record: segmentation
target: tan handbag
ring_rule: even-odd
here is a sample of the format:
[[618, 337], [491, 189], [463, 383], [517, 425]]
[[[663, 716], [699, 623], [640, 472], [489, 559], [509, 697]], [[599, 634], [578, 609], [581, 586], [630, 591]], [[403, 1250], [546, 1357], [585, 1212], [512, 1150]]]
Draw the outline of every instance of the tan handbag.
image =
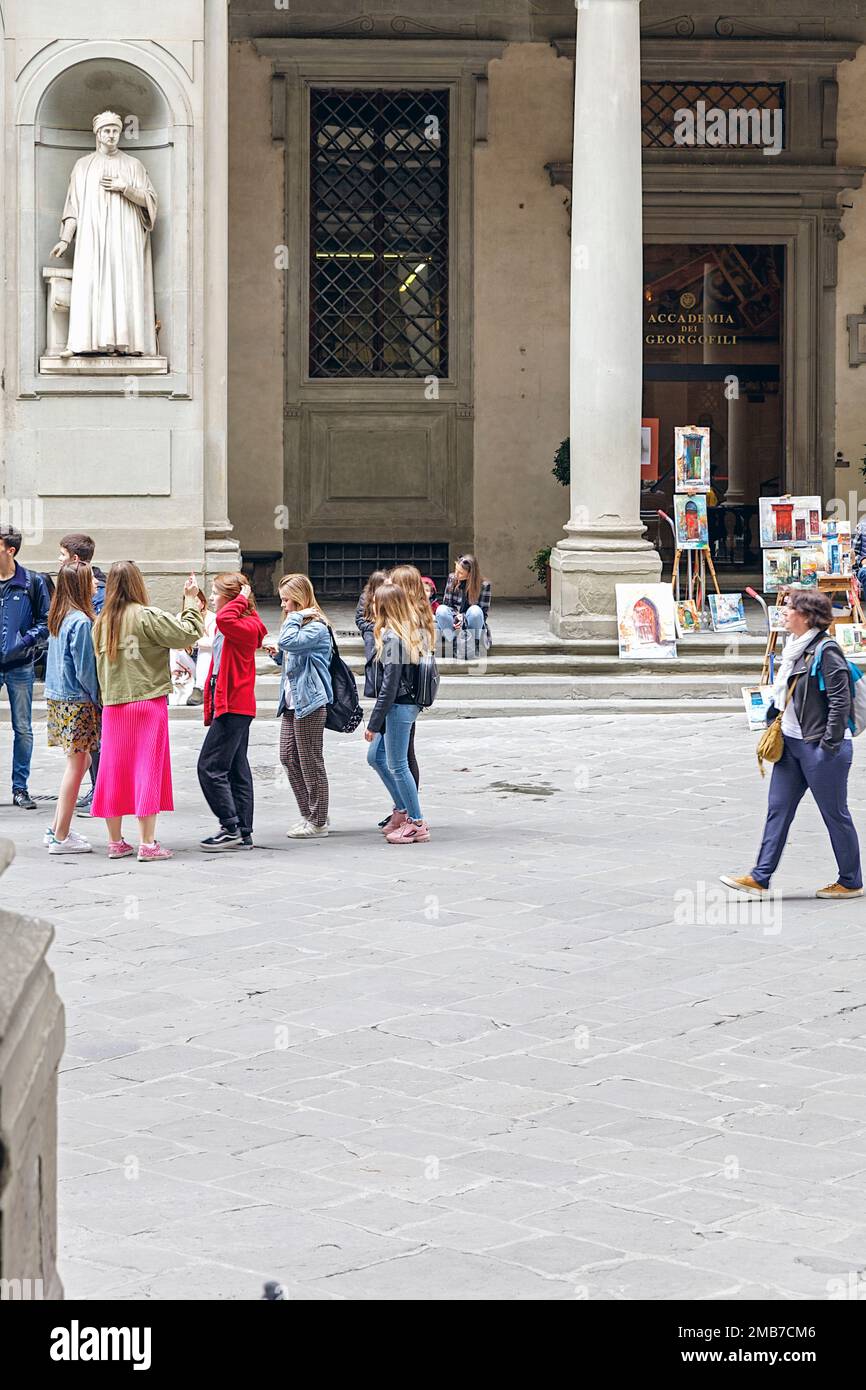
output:
[[[772, 722], [758, 740], [756, 751], [761, 777], [765, 776], [763, 762], [775, 763], [780, 760], [784, 751], [784, 738], [781, 727], [784, 710]], [[787, 709], [799, 679], [797, 675], [790, 687], [784, 709]]]

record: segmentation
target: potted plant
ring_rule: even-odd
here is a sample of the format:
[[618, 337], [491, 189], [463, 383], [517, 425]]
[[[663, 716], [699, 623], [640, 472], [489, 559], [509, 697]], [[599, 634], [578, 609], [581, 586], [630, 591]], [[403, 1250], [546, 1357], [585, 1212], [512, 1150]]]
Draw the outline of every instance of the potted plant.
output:
[[546, 546], [537, 550], [528, 568], [535, 574], [539, 583], [545, 585], [548, 601], [551, 596], [551, 582], [550, 557], [553, 546]]
[[570, 486], [570, 439], [566, 438], [560, 444], [554, 457], [553, 476], [564, 486]]

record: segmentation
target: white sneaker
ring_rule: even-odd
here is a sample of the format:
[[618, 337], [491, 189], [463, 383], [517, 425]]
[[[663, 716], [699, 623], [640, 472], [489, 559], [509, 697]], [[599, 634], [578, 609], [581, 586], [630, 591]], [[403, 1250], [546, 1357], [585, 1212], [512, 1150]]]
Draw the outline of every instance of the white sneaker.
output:
[[71, 831], [63, 842], [53, 838], [48, 847], [49, 854], [92, 853], [92, 845], [83, 837]]
[[300, 820], [287, 831], [287, 838], [299, 838], [306, 835], [306, 829], [308, 822], [305, 820]]
[[317, 827], [310, 822], [305, 822], [302, 828], [295, 834], [290, 833], [293, 838], [323, 838], [328, 836], [329, 830], [327, 824], [321, 827]]

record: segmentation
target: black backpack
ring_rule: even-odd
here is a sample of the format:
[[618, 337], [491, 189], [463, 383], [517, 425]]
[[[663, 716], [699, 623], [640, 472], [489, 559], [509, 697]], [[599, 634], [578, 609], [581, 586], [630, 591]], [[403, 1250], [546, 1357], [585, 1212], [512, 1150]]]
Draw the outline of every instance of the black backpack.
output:
[[[53, 595], [55, 586], [52, 577], [47, 574], [40, 575], [34, 571], [28, 571], [28, 594], [32, 614], [35, 621], [37, 613], [37, 600], [39, 592], [38, 579], [42, 578], [48, 591], [49, 603]], [[48, 640], [47, 635], [34, 649], [34, 672], [36, 680], [44, 682], [46, 673]]]
[[363, 720], [363, 710], [359, 701], [356, 681], [353, 673], [341, 657], [333, 630], [329, 627], [332, 646], [330, 665], [330, 674], [333, 694], [332, 700], [326, 708], [325, 728], [342, 733], [353, 733]]
[[435, 657], [432, 652], [422, 655], [417, 666], [414, 681], [414, 689], [415, 701], [422, 710], [430, 707], [434, 702], [438, 693], [440, 682], [440, 675]]

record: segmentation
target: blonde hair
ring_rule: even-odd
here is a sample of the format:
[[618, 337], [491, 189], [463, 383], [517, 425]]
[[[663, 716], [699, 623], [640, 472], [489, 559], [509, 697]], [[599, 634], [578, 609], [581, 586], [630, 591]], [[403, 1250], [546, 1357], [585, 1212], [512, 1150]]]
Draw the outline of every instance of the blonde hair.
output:
[[302, 609], [311, 608], [315, 609], [315, 613], [303, 619], [302, 625], [317, 619], [328, 626], [328, 620], [318, 603], [312, 583], [307, 575], [298, 573], [283, 576], [279, 582], [278, 589], [280, 596], [286, 594]]
[[[240, 594], [242, 587], [248, 583], [247, 577], [242, 572], [223, 572], [216, 575], [212, 580], [213, 586], [222, 596], [227, 597], [231, 600], [236, 599]], [[246, 615], [257, 611], [254, 596], [251, 590], [247, 600]]]
[[430, 646], [426, 633], [419, 625], [416, 608], [402, 587], [389, 582], [379, 587], [374, 597], [375, 617], [373, 630], [377, 657], [381, 660], [385, 644], [385, 631], [393, 633], [400, 641], [404, 659], [416, 665], [429, 650]]
[[401, 588], [414, 609], [419, 626], [432, 645], [435, 635], [435, 627], [430, 599], [424, 587], [420, 571], [413, 565], [400, 565], [391, 571], [388, 582]]

